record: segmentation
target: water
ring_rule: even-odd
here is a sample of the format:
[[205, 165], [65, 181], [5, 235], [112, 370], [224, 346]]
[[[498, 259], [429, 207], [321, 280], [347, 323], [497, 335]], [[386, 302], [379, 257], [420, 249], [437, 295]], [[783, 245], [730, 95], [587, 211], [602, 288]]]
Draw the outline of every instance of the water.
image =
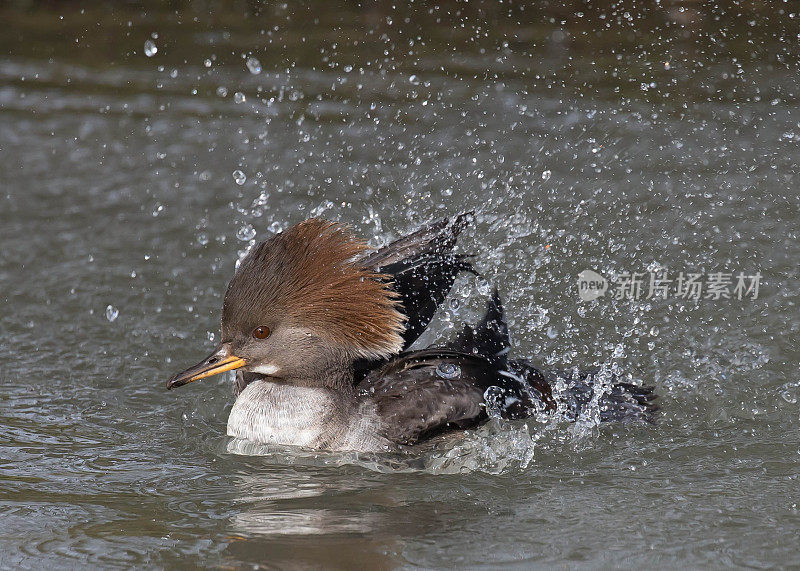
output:
[[[45, 8], [21, 3], [0, 9], [0, 154], [0, 347], [0, 567], [81, 566], [459, 567], [511, 563], [520, 566], [786, 566], [798, 563], [800, 440], [797, 307], [800, 203], [796, 191], [799, 132], [796, 4], [770, 8], [670, 4], [641, 13], [599, 5], [579, 14], [568, 8], [534, 4], [510, 14], [489, 5], [363, 9], [319, 3], [272, 5], [256, 13], [223, 6], [212, 13], [109, 10], [101, 4]], [[214, 344], [224, 286], [250, 242], [314, 214], [348, 222], [375, 247], [438, 216], [474, 208], [477, 219], [462, 241], [462, 252], [475, 252], [484, 279], [463, 279], [424, 341], [445, 341], [467, 320], [475, 319], [495, 283], [505, 301], [515, 354], [564, 368], [598, 364], [656, 385], [663, 409], [657, 426], [598, 426], [590, 416], [573, 425], [561, 422], [492, 423], [465, 436], [427, 445], [415, 455], [326, 454], [233, 443], [223, 434], [232, 399], [229, 379], [212, 378], [166, 394], [164, 379], [204, 355]], [[586, 269], [606, 277], [626, 272], [711, 273], [763, 274], [758, 299], [660, 299], [580, 301], [576, 277]]]

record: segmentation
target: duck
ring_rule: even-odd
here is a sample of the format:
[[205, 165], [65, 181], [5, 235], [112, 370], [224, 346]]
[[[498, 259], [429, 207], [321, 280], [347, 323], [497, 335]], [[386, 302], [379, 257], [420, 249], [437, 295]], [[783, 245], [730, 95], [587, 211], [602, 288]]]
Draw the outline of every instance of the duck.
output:
[[207, 357], [166, 380], [168, 391], [223, 372], [234, 371], [234, 401], [227, 423], [227, 436], [262, 444], [296, 446], [318, 450], [372, 452], [394, 451], [414, 446], [445, 433], [473, 429], [493, 417], [512, 420], [559, 413], [574, 421], [592, 407], [600, 421], [653, 421], [657, 408], [653, 388], [624, 381], [602, 369], [545, 370], [528, 359], [510, 359], [511, 343], [500, 297], [496, 287], [488, 300], [483, 318], [475, 325], [465, 324], [452, 341], [419, 349], [412, 349], [462, 273], [478, 274], [469, 255], [453, 253], [458, 236], [474, 218], [473, 211], [437, 221], [372, 252], [345, 224], [314, 218], [305, 220], [255, 245], [242, 260], [229, 283], [223, 301], [219, 343]]

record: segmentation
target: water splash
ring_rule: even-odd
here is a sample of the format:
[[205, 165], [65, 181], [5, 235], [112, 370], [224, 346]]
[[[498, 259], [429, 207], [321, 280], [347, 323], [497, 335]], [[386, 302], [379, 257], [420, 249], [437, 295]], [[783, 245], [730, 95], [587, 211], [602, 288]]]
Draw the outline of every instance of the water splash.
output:
[[441, 363], [437, 366], [437, 370], [436, 372], [439, 377], [446, 379], [454, 379], [460, 377], [461, 373], [461, 369], [458, 365], [451, 363]]
[[256, 235], [256, 231], [254, 227], [250, 224], [244, 224], [237, 230], [236, 235], [237, 239], [241, 241], [248, 242], [254, 239]]
[[118, 318], [119, 314], [119, 310], [114, 306], [109, 304], [105, 311], [105, 315], [106, 319], [110, 322], [114, 322]]
[[144, 42], [144, 54], [149, 58], [155, 56], [158, 50], [156, 43], [149, 39]]
[[244, 185], [247, 179], [247, 177], [243, 171], [237, 169], [237, 170], [233, 171], [232, 175], [236, 184], [240, 186]]
[[262, 71], [262, 67], [261, 63], [258, 59], [254, 57], [249, 57], [246, 62], [246, 66], [252, 75], [259, 75]]
[[422, 472], [432, 474], [453, 474], [469, 472], [480, 472], [498, 474], [511, 470], [528, 467], [534, 459], [534, 453], [537, 442], [546, 432], [532, 429], [528, 423], [522, 425], [493, 420], [475, 431], [451, 433], [411, 449], [388, 453], [369, 453], [349, 451], [338, 452], [318, 451], [289, 446], [260, 444], [241, 439], [231, 439], [224, 448], [228, 454], [263, 457], [271, 464], [300, 466], [333, 467], [355, 465], [380, 473]]

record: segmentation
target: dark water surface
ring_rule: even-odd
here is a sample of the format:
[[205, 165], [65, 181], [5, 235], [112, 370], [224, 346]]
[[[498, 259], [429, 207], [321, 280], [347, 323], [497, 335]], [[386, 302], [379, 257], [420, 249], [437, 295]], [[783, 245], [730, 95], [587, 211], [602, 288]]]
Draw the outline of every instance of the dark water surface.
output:
[[[332, 3], [274, 4], [255, 11], [227, 3], [208, 14], [71, 4], [0, 8], [0, 546], [0, 568], [172, 566], [356, 567], [603, 566], [770, 567], [800, 565], [800, 382], [798, 336], [800, 81], [797, 3], [750, 6], [667, 3], [650, 10], [539, 4], [513, 9], [457, 3], [404, 9]], [[166, 394], [164, 379], [214, 346], [224, 288], [239, 254], [255, 241], [314, 214], [350, 223], [376, 246], [434, 218], [472, 208], [477, 220], [461, 244], [506, 300], [515, 352], [554, 366], [609, 365], [656, 386], [664, 409], [656, 426], [598, 426], [591, 414], [576, 425], [555, 421], [487, 425], [461, 440], [439, 442], [412, 456], [377, 457], [249, 447], [224, 436], [232, 397], [229, 378], [213, 378]], [[652, 299], [579, 301], [576, 279], [587, 268], [604, 274], [657, 271], [762, 275], [758, 299]], [[464, 278], [424, 340], [443, 341], [483, 306], [488, 284]]]

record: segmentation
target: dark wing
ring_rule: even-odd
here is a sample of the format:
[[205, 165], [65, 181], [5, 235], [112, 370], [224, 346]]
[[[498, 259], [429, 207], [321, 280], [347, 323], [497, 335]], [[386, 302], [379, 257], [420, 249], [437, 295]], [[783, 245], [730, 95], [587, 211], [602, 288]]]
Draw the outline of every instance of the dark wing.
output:
[[527, 382], [533, 386], [560, 387], [559, 393], [551, 396], [553, 403], [558, 402], [559, 408], [568, 420], [574, 421], [587, 411], [598, 392], [602, 390], [597, 402], [600, 421], [618, 421], [622, 422], [643, 421], [654, 423], [659, 407], [656, 402], [657, 397], [652, 386], [643, 386], [621, 381], [618, 376], [610, 373], [604, 373], [598, 367], [580, 370], [560, 370], [540, 371], [529, 360], [512, 360], [508, 369], [525, 378]]
[[392, 277], [393, 287], [400, 296], [404, 314], [407, 318], [403, 350], [407, 349], [425, 329], [452, 287], [458, 274], [462, 271], [474, 271], [466, 256], [452, 253], [458, 236], [474, 215], [471, 211], [450, 219], [446, 218], [412, 233], [365, 257], [360, 261], [364, 266]]
[[454, 218], [444, 218], [395, 241], [384, 247], [362, 258], [361, 263], [366, 267], [370, 267], [377, 270], [399, 262], [438, 252], [447, 252], [453, 249], [457, 238], [460, 233], [471, 221], [474, 216], [474, 212], [470, 211], [459, 215]]
[[510, 350], [510, 338], [507, 325], [505, 321], [502, 303], [496, 288], [487, 303], [487, 308], [484, 316], [480, 323], [475, 327], [465, 324], [455, 340], [447, 344], [448, 348], [455, 351], [477, 355], [487, 358], [499, 368], [505, 368], [508, 360], [508, 354]]
[[[498, 292], [495, 288], [482, 321], [474, 328], [466, 324], [456, 339], [447, 345], [449, 349], [485, 357], [501, 371], [499, 375], [508, 377], [486, 393], [487, 406], [505, 418], [520, 418], [544, 411], [550, 412], [559, 408], [569, 420], [576, 420], [588, 409], [598, 389], [603, 390], [597, 404], [601, 421], [621, 421], [642, 420], [653, 422], [658, 408], [653, 388], [620, 381], [614, 374], [602, 380], [606, 386], [599, 387], [602, 378], [598, 368], [577, 371], [541, 370], [525, 359], [508, 360], [510, 341]], [[530, 399], [521, 403], [517, 399], [520, 385], [525, 387]], [[554, 394], [553, 387], [560, 387], [559, 394]]]
[[404, 444], [411, 444], [451, 428], [466, 428], [476, 425], [487, 418], [483, 394], [497, 377], [497, 371], [486, 359], [445, 350], [434, 349], [408, 353], [393, 360], [383, 367], [369, 374], [358, 387], [360, 395], [373, 401], [381, 418], [384, 436], [393, 442]]
[[394, 442], [402, 444], [412, 444], [451, 429], [472, 427], [486, 420], [490, 414], [507, 419], [525, 418], [555, 408], [548, 384], [536, 384], [537, 379], [498, 368], [492, 361], [480, 356], [456, 352], [445, 348], [433, 348], [404, 354], [369, 374], [358, 387], [360, 397], [374, 401], [381, 420], [385, 437]]
[[394, 442], [410, 444], [451, 428], [469, 428], [488, 418], [487, 410], [506, 418], [522, 418], [546, 407], [544, 395], [529, 388], [523, 377], [505, 370], [510, 343], [499, 296], [496, 289], [487, 305], [486, 315], [476, 327], [466, 325], [455, 341], [445, 347], [411, 352], [401, 355], [368, 375], [358, 388], [362, 396], [373, 399], [385, 430], [385, 436]]

